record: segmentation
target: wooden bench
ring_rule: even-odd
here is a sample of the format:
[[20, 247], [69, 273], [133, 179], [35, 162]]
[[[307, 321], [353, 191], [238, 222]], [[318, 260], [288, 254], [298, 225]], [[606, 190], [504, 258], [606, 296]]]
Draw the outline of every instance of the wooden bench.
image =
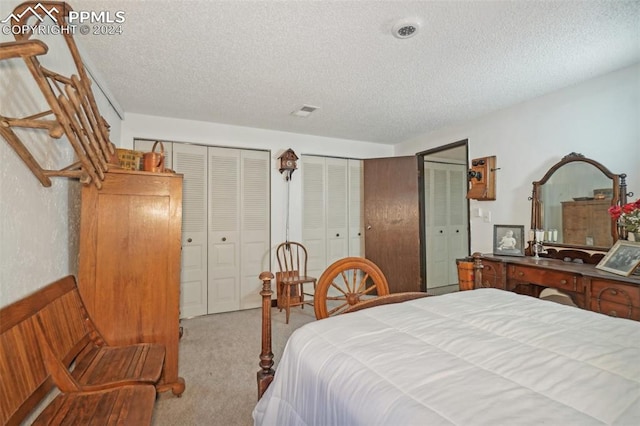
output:
[[60, 392], [37, 417], [34, 424], [124, 424], [137, 425], [150, 424], [156, 396], [155, 385], [160, 378], [164, 360], [165, 349], [161, 344], [139, 344], [127, 346], [108, 346], [95, 328], [82, 302], [74, 276], [68, 276], [49, 285], [26, 297], [0, 310], [0, 425], [19, 425], [55, 387]]

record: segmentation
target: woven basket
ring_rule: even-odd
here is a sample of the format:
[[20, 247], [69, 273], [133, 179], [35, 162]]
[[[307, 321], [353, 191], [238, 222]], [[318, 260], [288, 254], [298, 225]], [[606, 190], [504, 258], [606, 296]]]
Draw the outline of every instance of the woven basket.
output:
[[120, 165], [123, 169], [130, 170], [142, 170], [142, 164], [143, 152], [139, 151], [126, 149], [122, 149], [118, 148], [117, 153]]

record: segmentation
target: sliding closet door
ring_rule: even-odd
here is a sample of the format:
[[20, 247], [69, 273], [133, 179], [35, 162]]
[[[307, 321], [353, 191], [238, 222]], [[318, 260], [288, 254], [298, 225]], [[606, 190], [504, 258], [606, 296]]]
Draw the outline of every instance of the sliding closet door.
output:
[[208, 313], [215, 313], [260, 307], [261, 303], [259, 273], [270, 269], [270, 156], [268, 151], [257, 151], [226, 148], [208, 147], [209, 169], [208, 277]]
[[207, 148], [203, 146], [175, 143], [173, 147], [173, 162], [176, 172], [183, 174], [183, 202], [181, 292], [181, 317], [185, 318], [207, 314], [207, 288], [208, 284], [207, 257]]
[[466, 169], [465, 165], [435, 162], [424, 162], [424, 169], [426, 225], [425, 229], [427, 246], [426, 254], [427, 278], [427, 289], [458, 284], [456, 259], [465, 257], [468, 253], [467, 225], [468, 221], [465, 195], [467, 188]]
[[469, 255], [468, 224], [468, 208], [466, 196], [468, 188], [467, 172], [466, 165], [454, 164], [449, 171], [449, 232], [450, 234], [448, 248], [450, 261], [448, 278], [451, 285], [458, 285], [458, 274], [456, 260], [465, 257]]
[[348, 180], [349, 190], [348, 194], [349, 206], [349, 248], [348, 250], [349, 256], [365, 256], [364, 241], [364, 204], [363, 181], [363, 172], [362, 161], [349, 159], [348, 162]]
[[364, 256], [364, 248], [363, 227], [362, 160], [302, 155], [303, 203], [303, 244], [307, 247], [309, 262], [308, 269], [309, 275], [319, 277], [329, 265], [339, 259], [349, 256]]
[[308, 274], [318, 278], [326, 268], [326, 224], [325, 161], [324, 157], [310, 156], [302, 156], [301, 169], [303, 184], [303, 192], [302, 196], [303, 202], [303, 224], [302, 239], [308, 253]]
[[[220, 312], [261, 307], [261, 283], [258, 277], [260, 273], [270, 269], [270, 151], [213, 147], [189, 144], [165, 142], [164, 147], [167, 154], [167, 165], [172, 164], [174, 170], [184, 176], [183, 187], [181, 290], [180, 317], [184, 318]], [[134, 147], [139, 150], [151, 151], [154, 141], [149, 140], [134, 140]]]
[[241, 229], [240, 236], [241, 240], [240, 287], [240, 309], [256, 308], [261, 306], [262, 300], [260, 294], [262, 283], [257, 277], [264, 271], [270, 270], [270, 179], [270, 156], [268, 151], [259, 151], [241, 150]]
[[214, 313], [238, 310], [240, 303], [240, 280], [239, 276], [240, 258], [240, 150], [208, 147], [209, 182], [208, 259], [209, 290], [208, 295], [208, 313]]
[[349, 232], [348, 221], [348, 188], [347, 184], [348, 174], [347, 159], [337, 158], [326, 158], [326, 195], [327, 203], [326, 216], [327, 220], [326, 239], [327, 244], [326, 261], [327, 266], [340, 259], [348, 256], [349, 245], [348, 230]]

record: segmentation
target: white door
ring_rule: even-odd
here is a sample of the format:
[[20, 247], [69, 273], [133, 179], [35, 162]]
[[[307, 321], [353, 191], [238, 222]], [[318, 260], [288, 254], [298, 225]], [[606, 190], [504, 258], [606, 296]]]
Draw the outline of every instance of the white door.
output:
[[364, 236], [363, 225], [364, 205], [362, 160], [302, 155], [303, 201], [303, 243], [307, 248], [309, 256], [309, 272], [311, 276], [319, 277], [329, 265], [339, 259], [349, 256], [364, 256]]
[[327, 266], [340, 259], [348, 256], [349, 250], [348, 197], [348, 160], [339, 158], [326, 158], [326, 198], [327, 202], [326, 211], [326, 242], [327, 246], [326, 261]]
[[203, 146], [175, 143], [173, 147], [173, 162], [176, 172], [183, 174], [182, 257], [181, 278], [181, 298], [180, 309], [182, 319], [207, 314], [207, 288], [208, 284], [207, 261], [207, 148]]
[[426, 260], [428, 289], [456, 284], [458, 281], [457, 276], [456, 259], [466, 256], [468, 252], [466, 205], [465, 206], [466, 182], [466, 172], [465, 165], [433, 162], [425, 162], [425, 170], [424, 177], [425, 183], [426, 239], [427, 243]]
[[240, 150], [212, 147], [208, 147], [209, 184], [208, 245], [208, 313], [214, 313], [238, 310], [240, 305], [240, 279], [239, 275], [240, 257]]
[[303, 181], [302, 188], [303, 211], [302, 220], [302, 239], [308, 253], [308, 275], [318, 278], [326, 268], [326, 223], [325, 164], [324, 157], [310, 156], [302, 156], [301, 167], [301, 173]]
[[450, 285], [458, 284], [458, 275], [456, 259], [464, 258], [469, 254], [468, 239], [468, 211], [466, 195], [468, 187], [467, 172], [465, 165], [452, 164], [449, 170], [449, 224], [448, 231], [449, 269], [448, 278]]
[[361, 160], [354, 160], [350, 159], [348, 162], [348, 176], [349, 188], [348, 192], [349, 208], [349, 242], [348, 255], [365, 257], [364, 242], [364, 203], [363, 180], [363, 169]]
[[240, 257], [240, 309], [256, 308], [261, 306], [262, 300], [260, 294], [262, 283], [258, 278], [261, 272], [270, 270], [270, 162], [269, 151], [259, 151], [241, 150], [241, 230], [240, 234], [242, 251]]
[[442, 164], [425, 162], [425, 197], [427, 216], [426, 228], [427, 246], [427, 288], [433, 288], [448, 285], [448, 264], [449, 260], [447, 238], [448, 240], [448, 186], [447, 171]]

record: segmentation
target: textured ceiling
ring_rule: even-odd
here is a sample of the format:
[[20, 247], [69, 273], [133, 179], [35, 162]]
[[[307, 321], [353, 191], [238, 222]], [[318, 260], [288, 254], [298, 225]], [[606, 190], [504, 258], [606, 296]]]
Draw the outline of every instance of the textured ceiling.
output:
[[[76, 11], [125, 11], [122, 35], [76, 35], [91, 62], [125, 112], [182, 118], [325, 136], [392, 144], [447, 126], [640, 62], [640, 0], [633, 1], [173, 1], [67, 0]], [[405, 18], [419, 19], [421, 26], [417, 36], [404, 40], [393, 37], [390, 31], [396, 21]], [[321, 107], [308, 118], [293, 117], [290, 113], [305, 104]]]

